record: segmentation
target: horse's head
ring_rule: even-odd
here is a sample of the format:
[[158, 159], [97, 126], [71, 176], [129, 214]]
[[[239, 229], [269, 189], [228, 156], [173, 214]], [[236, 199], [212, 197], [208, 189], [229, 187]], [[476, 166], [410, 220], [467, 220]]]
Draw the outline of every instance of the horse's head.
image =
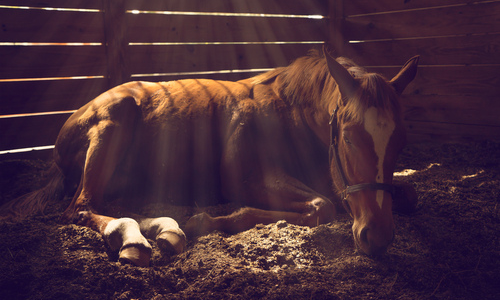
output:
[[369, 255], [384, 253], [394, 238], [394, 225], [392, 213], [392, 205], [394, 190], [392, 183], [396, 160], [405, 143], [406, 139], [399, 99], [403, 90], [415, 77], [419, 57], [411, 58], [392, 80], [388, 81], [378, 74], [368, 73], [355, 67], [349, 71], [332, 57], [326, 54], [329, 71], [340, 91], [340, 96], [332, 104], [334, 111], [331, 117], [331, 134], [332, 138], [330, 160], [332, 177], [346, 209], [354, 217], [353, 231], [355, 241], [362, 251]]

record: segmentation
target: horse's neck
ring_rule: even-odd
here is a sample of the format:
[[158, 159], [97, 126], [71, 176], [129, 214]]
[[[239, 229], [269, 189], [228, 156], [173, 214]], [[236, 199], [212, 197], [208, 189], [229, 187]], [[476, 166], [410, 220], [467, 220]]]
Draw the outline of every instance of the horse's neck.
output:
[[329, 123], [333, 112], [337, 107], [340, 94], [337, 89], [330, 93], [322, 94], [322, 99], [318, 99], [311, 104], [308, 108], [304, 109], [304, 114], [307, 124], [325, 145], [330, 145], [330, 127]]
[[329, 145], [330, 141], [329, 121], [330, 117], [326, 110], [320, 111], [313, 108], [310, 107], [302, 109], [302, 114], [305, 125], [307, 125], [321, 141], [325, 145]]

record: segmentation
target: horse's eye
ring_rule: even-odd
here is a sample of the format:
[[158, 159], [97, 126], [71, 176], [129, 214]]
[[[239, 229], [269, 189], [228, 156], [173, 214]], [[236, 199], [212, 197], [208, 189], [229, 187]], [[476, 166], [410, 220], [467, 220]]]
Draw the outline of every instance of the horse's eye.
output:
[[343, 138], [346, 144], [351, 144], [351, 142], [349, 138], [345, 135], [343, 135]]

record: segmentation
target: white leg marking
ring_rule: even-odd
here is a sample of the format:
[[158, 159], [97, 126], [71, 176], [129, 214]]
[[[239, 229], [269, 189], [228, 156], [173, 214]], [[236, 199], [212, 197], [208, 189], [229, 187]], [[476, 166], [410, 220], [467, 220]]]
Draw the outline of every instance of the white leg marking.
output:
[[[379, 114], [377, 107], [371, 107], [364, 113], [364, 125], [365, 129], [372, 137], [374, 144], [374, 149], [378, 159], [377, 166], [377, 170], [376, 183], [383, 183], [384, 177], [383, 167], [386, 150], [390, 139], [395, 129], [395, 124], [393, 120], [384, 116]], [[376, 194], [376, 200], [380, 208], [382, 208], [384, 191], [378, 190]]]
[[158, 218], [148, 218], [141, 220], [139, 224], [141, 232], [147, 237], [152, 239], [156, 239], [158, 245], [162, 251], [167, 250], [173, 250], [177, 254], [182, 253], [186, 246], [186, 237], [183, 231], [179, 227], [178, 223], [174, 219], [167, 217], [160, 217]]
[[117, 250], [126, 246], [133, 245], [139, 245], [147, 249], [151, 249], [150, 245], [140, 231], [139, 224], [134, 220], [130, 218], [121, 218], [110, 221], [104, 231], [103, 235], [112, 250]]

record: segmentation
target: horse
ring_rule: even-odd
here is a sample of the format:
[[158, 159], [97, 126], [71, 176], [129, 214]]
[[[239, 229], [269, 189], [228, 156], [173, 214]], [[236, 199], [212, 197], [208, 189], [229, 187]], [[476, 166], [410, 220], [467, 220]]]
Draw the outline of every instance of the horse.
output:
[[[333, 58], [326, 50], [311, 52], [290, 64], [247, 79], [233, 82], [204, 79], [188, 79], [165, 82], [128, 82], [104, 92], [71, 115], [60, 131], [55, 144], [50, 180], [45, 187], [11, 203], [4, 209], [23, 217], [41, 211], [47, 203], [66, 194], [73, 195], [71, 202], [60, 218], [65, 222], [87, 226], [101, 233], [111, 249], [119, 252], [120, 261], [148, 267], [151, 255], [151, 246], [147, 239], [155, 240], [164, 253], [177, 254], [185, 250], [187, 237], [199, 236], [215, 230], [233, 233], [245, 231], [260, 223], [268, 224], [285, 219], [288, 223], [312, 227], [333, 221], [342, 206], [354, 219], [352, 229], [356, 245], [367, 255], [385, 254], [394, 237], [393, 202], [404, 201], [415, 192], [393, 184], [393, 174], [397, 157], [404, 147], [406, 139], [400, 96], [416, 74], [419, 56], [412, 57], [391, 80], [365, 70], [346, 58]], [[105, 201], [116, 196], [145, 195], [157, 199], [173, 199], [176, 203], [201, 205], [223, 201], [234, 202], [243, 207], [229, 215], [215, 217], [202, 213], [192, 216], [182, 229], [172, 218], [120, 217], [101, 215]]]

